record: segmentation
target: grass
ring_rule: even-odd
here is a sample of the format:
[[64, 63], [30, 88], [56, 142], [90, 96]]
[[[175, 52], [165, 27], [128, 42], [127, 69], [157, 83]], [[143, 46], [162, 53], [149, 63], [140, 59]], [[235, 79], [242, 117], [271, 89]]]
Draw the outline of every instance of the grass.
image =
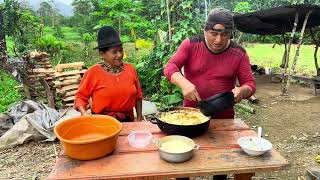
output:
[[[77, 30], [71, 27], [61, 27], [61, 30], [64, 35], [64, 36], [63, 40], [68, 41], [74, 42], [77, 41], [81, 41], [81, 34], [76, 31]], [[51, 27], [45, 27], [43, 33], [44, 31], [44, 35], [49, 35], [54, 33], [54, 29]]]
[[13, 50], [14, 42], [12, 38], [13, 37], [7, 36], [6, 37], [6, 42], [8, 54], [13, 54]]
[[0, 70], [0, 112], [4, 112], [8, 110], [8, 108], [11, 104], [16, 102], [22, 99], [22, 94], [18, 92], [19, 91], [15, 88], [14, 87], [19, 84], [9, 75]]
[[[265, 67], [271, 67], [274, 69], [279, 69], [280, 64], [281, 64], [284, 51], [284, 45], [276, 45], [275, 48], [272, 48], [273, 44], [250, 44], [245, 47], [249, 55], [251, 63]], [[314, 52], [314, 46], [310, 45], [302, 45], [300, 49], [300, 53], [299, 58], [297, 62], [296, 68], [297, 74], [301, 75], [312, 76], [316, 75], [314, 60], [313, 56]], [[289, 65], [291, 65], [293, 61], [296, 50], [296, 44], [291, 47], [290, 59], [289, 60]], [[318, 59], [320, 59], [319, 54], [318, 55]]]
[[61, 29], [65, 37], [63, 38], [67, 41], [80, 41], [81, 39], [81, 34], [80, 34], [77, 32], [76, 31], [74, 28], [68, 27], [62, 27]]

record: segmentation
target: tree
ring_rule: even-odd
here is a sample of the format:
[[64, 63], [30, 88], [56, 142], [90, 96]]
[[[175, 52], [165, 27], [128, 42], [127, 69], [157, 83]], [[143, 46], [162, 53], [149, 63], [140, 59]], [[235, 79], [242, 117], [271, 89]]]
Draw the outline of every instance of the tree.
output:
[[57, 14], [57, 13], [52, 7], [49, 3], [44, 1], [40, 3], [40, 7], [37, 12], [40, 17], [41, 17], [44, 24], [45, 25], [50, 26], [54, 26], [55, 22], [54, 18]]
[[74, 13], [77, 14], [87, 15], [88, 16], [92, 12], [93, 6], [92, 2], [91, 2], [87, 0], [74, 0], [72, 4], [72, 5], [74, 8]]
[[11, 36], [14, 40], [16, 47], [17, 52], [23, 52], [27, 50], [28, 49], [32, 49], [32, 47], [37, 38], [40, 34], [39, 28], [40, 24], [38, 20], [34, 11], [30, 9], [21, 7], [19, 2], [15, 0], [6, 0], [4, 4], [4, 28], [6, 35]]
[[7, 68], [8, 70], [7, 63], [7, 49], [6, 45], [5, 36], [3, 20], [3, 8], [1, 4], [0, 6], [0, 65], [1, 69], [7, 70], [8, 72]]
[[73, 1], [72, 5], [74, 8], [75, 9], [74, 14], [71, 18], [72, 26], [77, 27], [79, 33], [80, 32], [82, 34], [87, 33], [91, 33], [93, 32], [93, 28], [96, 24], [95, 23], [96, 21], [91, 14], [93, 11], [93, 4], [91, 1], [85, 0], [77, 0]]
[[99, 24], [95, 27], [97, 28], [107, 24], [112, 26], [118, 29], [118, 32], [121, 36], [121, 33], [127, 33], [129, 34], [132, 28], [134, 28], [136, 32], [142, 31], [142, 33], [144, 32], [146, 28], [150, 26], [150, 22], [149, 22], [143, 17], [138, 14], [143, 11], [143, 7], [140, 1], [122, 0], [106, 0], [106, 1], [99, 3], [99, 11], [94, 12], [94, 14], [99, 20], [100, 18]]

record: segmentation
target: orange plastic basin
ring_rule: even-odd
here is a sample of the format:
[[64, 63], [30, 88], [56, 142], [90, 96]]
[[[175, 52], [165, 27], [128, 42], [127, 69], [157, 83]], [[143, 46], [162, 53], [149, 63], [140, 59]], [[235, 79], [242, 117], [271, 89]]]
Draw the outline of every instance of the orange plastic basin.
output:
[[104, 156], [112, 152], [115, 148], [116, 142], [119, 134], [122, 128], [122, 124], [117, 120], [111, 116], [103, 115], [92, 115], [90, 116], [82, 116], [70, 119], [63, 121], [55, 126], [54, 131], [57, 137], [60, 141], [63, 147], [66, 154], [70, 157], [74, 159], [83, 160], [87, 160], [96, 159]]

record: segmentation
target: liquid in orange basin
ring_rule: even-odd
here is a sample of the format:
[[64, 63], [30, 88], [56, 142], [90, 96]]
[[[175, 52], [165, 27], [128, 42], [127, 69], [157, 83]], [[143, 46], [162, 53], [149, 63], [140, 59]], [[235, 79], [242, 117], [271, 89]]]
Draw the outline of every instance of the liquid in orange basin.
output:
[[91, 133], [89, 134], [85, 134], [75, 137], [74, 137], [69, 140], [74, 141], [93, 141], [99, 139], [101, 139], [107, 136], [105, 134], [97, 133]]

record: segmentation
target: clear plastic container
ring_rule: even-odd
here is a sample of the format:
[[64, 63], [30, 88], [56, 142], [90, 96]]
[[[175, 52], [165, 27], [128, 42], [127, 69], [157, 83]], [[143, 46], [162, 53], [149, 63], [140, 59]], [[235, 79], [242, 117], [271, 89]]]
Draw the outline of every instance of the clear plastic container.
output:
[[133, 131], [129, 134], [127, 138], [128, 138], [128, 143], [129, 141], [130, 146], [137, 148], [143, 148], [150, 144], [152, 139], [152, 135], [149, 131], [143, 130], [136, 130], [138, 131]]

